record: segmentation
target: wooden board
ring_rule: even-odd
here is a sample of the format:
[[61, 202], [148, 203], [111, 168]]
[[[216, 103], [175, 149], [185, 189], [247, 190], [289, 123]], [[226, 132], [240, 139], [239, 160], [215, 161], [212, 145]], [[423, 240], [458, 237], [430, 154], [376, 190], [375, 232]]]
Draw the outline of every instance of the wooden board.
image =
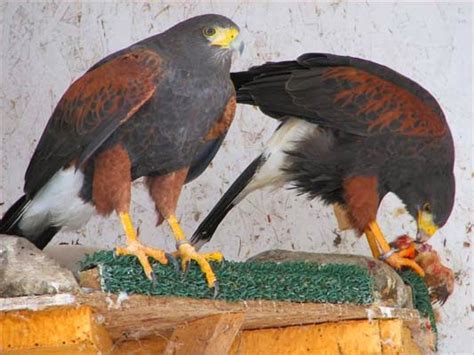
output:
[[[174, 297], [151, 297], [140, 295], [133, 295], [120, 299], [117, 295], [94, 292], [89, 294], [21, 297], [10, 299], [0, 299], [0, 310], [23, 309], [37, 309], [64, 304], [89, 305], [95, 310], [96, 314], [103, 319], [103, 323], [113, 340], [124, 338], [144, 338], [162, 330], [174, 329], [181, 324], [194, 321], [208, 316], [226, 313], [246, 313], [241, 329], [256, 329], [331, 322], [346, 320], [369, 319], [391, 319], [395, 318], [410, 322], [415, 325], [419, 325], [419, 313], [413, 309], [404, 309], [376, 306], [364, 306], [348, 304], [330, 304], [302, 303], [267, 301], [248, 301], [231, 303], [223, 301], [211, 300], [203, 300]], [[57, 301], [64, 300], [63, 304]]]
[[[301, 339], [301, 350], [306, 346], [310, 349], [314, 346], [303, 340], [315, 337], [334, 343], [326, 332], [334, 332], [340, 334], [346, 332], [344, 326], [359, 324], [351, 329], [358, 340], [368, 338], [360, 344], [376, 347], [382, 345], [385, 353], [397, 353], [402, 345], [404, 350], [410, 343], [406, 341], [415, 333], [422, 350], [428, 336], [421, 331], [419, 313], [413, 309], [402, 309], [378, 306], [363, 306], [348, 304], [327, 304], [262, 301], [231, 302], [172, 297], [151, 297], [140, 295], [120, 296], [98, 292], [68, 295], [20, 297], [11, 299], [0, 299], [0, 313], [5, 320], [15, 315], [17, 324], [12, 327], [11, 334], [19, 331], [15, 327], [20, 324], [18, 314], [48, 314], [52, 315], [44, 324], [48, 323], [49, 335], [53, 332], [51, 324], [65, 324], [66, 329], [73, 326], [74, 317], [68, 316], [68, 322], [64, 322], [54, 315], [56, 309], [69, 312], [76, 309], [76, 316], [91, 327], [96, 325], [107, 332], [103, 346], [107, 347], [111, 339], [114, 344], [114, 353], [128, 353], [135, 348], [141, 349], [137, 354], [163, 353], [168, 354], [185, 354], [199, 349], [201, 353], [217, 354], [226, 353], [228, 349], [239, 349], [238, 353], [244, 354], [260, 339], [267, 339], [269, 344], [278, 344], [279, 339], [288, 339], [281, 345], [283, 349], [297, 339]], [[100, 343], [87, 336], [77, 338], [92, 349]], [[378, 320], [397, 320], [391, 323], [382, 323]], [[389, 343], [380, 342], [385, 338], [392, 339]], [[42, 346], [47, 346], [46, 342], [36, 342]], [[354, 349], [358, 349], [358, 343], [354, 341]], [[74, 348], [68, 348], [68, 353], [73, 353]], [[30, 341], [29, 346], [39, 347]], [[29, 334], [36, 334], [36, 330], [31, 330]], [[69, 344], [69, 340], [60, 339], [66, 341], [65, 345]], [[70, 339], [76, 339], [71, 335]]]
[[90, 306], [61, 306], [42, 310], [16, 310], [9, 312], [0, 312], [0, 327], [1, 331], [0, 344], [0, 354], [19, 354], [77, 354], [96, 354], [100, 351], [111, 351], [112, 343], [105, 328], [98, 324]]
[[[414, 341], [412, 334], [401, 320], [379, 320], [373, 321], [359, 320], [311, 325], [285, 327], [281, 328], [269, 328], [261, 330], [245, 330], [240, 332], [233, 341], [232, 347], [228, 350], [224, 347], [219, 348], [219, 342], [215, 342], [216, 352], [197, 347], [191, 349], [187, 348], [187, 343], [192, 345], [193, 341], [181, 343], [181, 348], [176, 349], [170, 340], [172, 336], [153, 337], [139, 340], [126, 341], [114, 347], [113, 355], [132, 353], [136, 355], [171, 354], [199, 354], [262, 355], [335, 354], [380, 354], [391, 355], [399, 354], [422, 355], [420, 348]], [[193, 332], [191, 327], [186, 334], [190, 337], [199, 337], [200, 333]]]
[[229, 353], [233, 355], [249, 355], [253, 354], [266, 355], [333, 354], [349, 354], [353, 355], [378, 354], [400, 354], [421, 355], [421, 351], [411, 338], [410, 332], [404, 334], [403, 321], [399, 320], [378, 320], [372, 321], [359, 320], [355, 321], [345, 321], [341, 322], [258, 330], [243, 331], [236, 339]]
[[419, 323], [419, 313], [415, 310], [373, 306], [369, 307], [349, 304], [326, 304], [262, 301], [230, 302], [211, 300], [203, 300], [173, 297], [150, 297], [139, 295], [133, 295], [118, 303], [116, 295], [107, 295], [99, 292], [95, 292], [87, 295], [76, 295], [76, 303], [87, 304], [93, 307], [97, 313], [104, 316], [104, 324], [113, 340], [123, 337], [141, 338], [149, 336], [159, 331], [174, 328], [179, 325], [209, 316], [227, 313], [246, 313], [241, 329], [256, 329], [338, 321], [356, 319], [388, 319], [395, 318]]
[[169, 354], [178, 355], [199, 354], [216, 355], [227, 354], [231, 347], [243, 321], [244, 317], [243, 313], [230, 313], [215, 316], [211, 316], [192, 322], [184, 324], [169, 332], [161, 332], [160, 336], [156, 336], [135, 340], [122, 341], [114, 345], [113, 354], [132, 354], [136, 355]]
[[167, 342], [166, 348], [164, 349], [163, 354], [185, 355], [192, 354], [201, 354], [214, 355], [227, 354], [234, 341], [237, 334], [239, 332], [245, 316], [243, 313], [229, 313], [210, 316], [179, 326], [175, 329]]

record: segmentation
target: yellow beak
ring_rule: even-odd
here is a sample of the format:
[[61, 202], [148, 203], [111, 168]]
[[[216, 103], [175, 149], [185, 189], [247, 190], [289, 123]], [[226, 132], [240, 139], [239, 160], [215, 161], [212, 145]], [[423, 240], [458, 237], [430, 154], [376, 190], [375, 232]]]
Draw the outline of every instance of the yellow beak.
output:
[[432, 214], [421, 210], [418, 214], [417, 222], [418, 226], [417, 241], [423, 243], [427, 241], [438, 229], [438, 228], [434, 222]]
[[233, 27], [234, 28], [218, 28], [216, 29], [216, 33], [213, 37], [212, 41], [210, 43], [214, 46], [218, 46], [224, 48], [230, 48], [232, 43], [239, 35], [239, 31], [238, 29]]

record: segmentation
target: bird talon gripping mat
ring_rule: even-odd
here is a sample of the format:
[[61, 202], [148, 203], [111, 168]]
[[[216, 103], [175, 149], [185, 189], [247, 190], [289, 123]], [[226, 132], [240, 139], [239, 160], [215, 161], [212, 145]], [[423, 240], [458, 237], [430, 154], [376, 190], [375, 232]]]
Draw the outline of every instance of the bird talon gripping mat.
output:
[[[319, 265], [308, 262], [244, 262], [224, 261], [220, 263], [212, 262], [211, 264], [219, 282], [219, 291], [216, 298], [221, 300], [234, 301], [258, 299], [302, 302], [371, 304], [373, 300], [373, 281], [366, 270], [356, 266], [337, 264]], [[205, 299], [213, 298], [214, 290], [208, 287], [202, 273], [196, 263], [192, 262], [186, 276], [172, 263], [165, 265], [153, 261], [152, 266], [157, 280], [156, 284], [146, 278], [136, 258], [132, 256], [117, 256], [111, 251], [101, 251], [87, 257], [82, 263], [81, 268], [86, 269], [98, 266], [100, 270], [102, 290], [115, 293], [124, 292], [131, 294], [140, 294], [158, 296], [179, 296]]]

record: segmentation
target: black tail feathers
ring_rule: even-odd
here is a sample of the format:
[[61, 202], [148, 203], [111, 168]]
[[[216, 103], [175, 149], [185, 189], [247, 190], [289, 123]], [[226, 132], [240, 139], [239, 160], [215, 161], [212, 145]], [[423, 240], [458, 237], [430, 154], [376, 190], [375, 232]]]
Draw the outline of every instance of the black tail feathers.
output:
[[0, 234], [19, 236], [27, 239], [34, 244], [37, 248], [42, 249], [46, 246], [60, 229], [60, 227], [48, 227], [38, 235], [30, 236], [32, 235], [27, 235], [19, 228], [19, 224], [24, 213], [30, 201], [25, 194], [9, 208], [0, 221]]
[[24, 211], [29, 201], [25, 195], [24, 195], [14, 203], [5, 213], [0, 221], [0, 234], [16, 235], [20, 236], [24, 236], [18, 226], [19, 222]]
[[262, 162], [262, 156], [259, 156], [250, 164], [234, 182], [217, 203], [196, 230], [193, 235], [190, 241], [194, 245], [199, 249], [201, 246], [209, 241], [222, 221], [232, 208], [240, 202], [245, 196], [239, 196], [252, 179]]

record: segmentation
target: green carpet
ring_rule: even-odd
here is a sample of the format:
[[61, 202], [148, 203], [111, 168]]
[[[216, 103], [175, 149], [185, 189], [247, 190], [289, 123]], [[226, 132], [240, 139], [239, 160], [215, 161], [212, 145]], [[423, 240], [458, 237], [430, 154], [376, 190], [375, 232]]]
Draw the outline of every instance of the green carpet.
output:
[[[216, 299], [232, 301], [259, 299], [305, 302], [370, 304], [373, 300], [373, 280], [365, 269], [356, 266], [339, 264], [319, 265], [308, 262], [286, 262], [282, 263], [268, 262], [242, 262], [224, 261], [220, 263], [211, 263], [219, 283], [219, 292]], [[154, 261], [152, 266], [157, 279], [156, 285], [152, 284], [145, 276], [141, 267], [136, 258], [132, 256], [116, 257], [112, 251], [101, 251], [87, 257], [82, 263], [81, 268], [86, 269], [99, 265], [101, 269], [103, 290], [115, 293], [122, 291], [132, 294], [140, 294], [162, 296], [178, 296], [198, 298], [213, 298], [214, 290], [208, 288], [203, 275], [194, 261], [185, 279], [175, 269], [173, 265], [169, 264], [164, 266]]]
[[[229, 301], [253, 300], [258, 299], [303, 302], [369, 304], [373, 303], [374, 281], [365, 269], [354, 265], [336, 264], [319, 265], [308, 262], [242, 262], [224, 261], [220, 263], [210, 263], [219, 282], [219, 292], [216, 298]], [[158, 282], [154, 284], [145, 277], [142, 269], [136, 258], [132, 256], [117, 257], [112, 251], [101, 251], [88, 256], [80, 265], [83, 270], [99, 266], [101, 271], [103, 291], [115, 293], [124, 292], [131, 294], [139, 294], [159, 296], [178, 296], [205, 299], [213, 298], [214, 290], [207, 287], [205, 279], [196, 263], [192, 263], [186, 279], [171, 263], [165, 266], [153, 261], [151, 263]], [[422, 278], [412, 271], [406, 270], [399, 273], [405, 283], [412, 287], [415, 306], [423, 317], [428, 317], [433, 331], [437, 334], [436, 323], [427, 288]]]
[[435, 317], [430, 298], [428, 289], [425, 284], [422, 277], [410, 270], [404, 270], [399, 272], [399, 274], [406, 284], [407, 284], [412, 288], [413, 302], [415, 308], [419, 311], [421, 316], [429, 319], [431, 326], [432, 330], [437, 336], [438, 334]]

